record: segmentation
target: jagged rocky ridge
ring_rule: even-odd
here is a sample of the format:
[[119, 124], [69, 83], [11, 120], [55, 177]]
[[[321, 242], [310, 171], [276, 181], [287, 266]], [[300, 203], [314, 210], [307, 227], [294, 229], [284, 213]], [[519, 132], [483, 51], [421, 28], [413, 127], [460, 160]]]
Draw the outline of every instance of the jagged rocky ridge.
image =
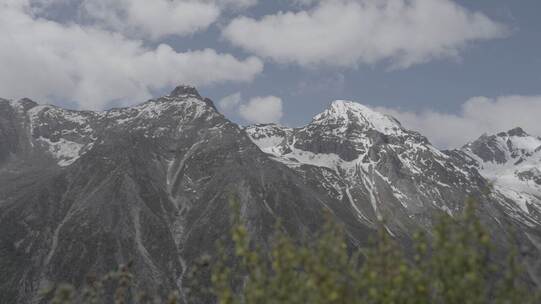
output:
[[[404, 211], [416, 224], [430, 216], [431, 209], [443, 210], [451, 215], [460, 212], [465, 196], [483, 196], [490, 192], [490, 198], [505, 205], [507, 212], [515, 215], [518, 221], [533, 226], [541, 224], [534, 215], [541, 204], [539, 200], [539, 184], [535, 182], [539, 177], [538, 172], [541, 165], [541, 139], [529, 136], [518, 128], [509, 132], [513, 142], [503, 137], [505, 133], [490, 137], [485, 136], [459, 150], [453, 151], [440, 151], [431, 145], [427, 139], [418, 133], [405, 129], [392, 117], [379, 113], [357, 103], [346, 101], [336, 101], [324, 112], [316, 116], [311, 123], [302, 128], [292, 129], [270, 124], [248, 127], [247, 131], [257, 145], [275, 159], [301, 172], [316, 167], [321, 175], [332, 176], [332, 178], [316, 178], [330, 193], [334, 191], [337, 198], [342, 199], [344, 195], [353, 191], [356, 195], [346, 195], [346, 199], [358, 212], [359, 219], [369, 224], [368, 218], [378, 216], [387, 218], [391, 223], [397, 219], [394, 211]], [[514, 189], [515, 196], [510, 196], [509, 187], [499, 187], [509, 179], [501, 177], [506, 169], [523, 187]], [[361, 209], [356, 200], [373, 203], [368, 210]], [[528, 202], [520, 199], [526, 196], [532, 196]], [[400, 231], [404, 223], [397, 224], [395, 228]], [[501, 142], [494, 143], [495, 138], [501, 138]], [[493, 178], [499, 178], [495, 185]], [[513, 201], [510, 206], [506, 199]], [[516, 132], [522, 132], [518, 138]]]
[[529, 135], [519, 127], [506, 132], [502, 132], [495, 135], [484, 135], [477, 140], [464, 146], [459, 152], [463, 155], [465, 160], [475, 167], [488, 181], [492, 189], [509, 200], [508, 209], [509, 214], [522, 217], [525, 222], [533, 226], [541, 224], [541, 138]]
[[[98, 112], [72, 111], [27, 100], [14, 101], [0, 100], [0, 273], [0, 303], [40, 303], [39, 290], [55, 282], [70, 282], [80, 286], [88, 274], [102, 274], [132, 259], [139, 288], [151, 291], [180, 288], [187, 272], [197, 257], [204, 253], [213, 254], [215, 241], [227, 235], [229, 225], [229, 198], [232, 193], [239, 199], [241, 213], [253, 238], [263, 244], [272, 232], [274, 221], [280, 217], [290, 234], [298, 236], [314, 233], [321, 225], [323, 208], [330, 210], [337, 220], [344, 223], [352, 245], [363, 246], [374, 232], [378, 219], [384, 218], [387, 230], [406, 246], [415, 229], [429, 229], [435, 217], [441, 211], [454, 215], [461, 211], [467, 196], [476, 196], [481, 202], [480, 213], [500, 248], [506, 249], [508, 225], [516, 228], [533, 279], [537, 279], [540, 237], [539, 218], [536, 214], [538, 202], [516, 201], [482, 173], [491, 160], [482, 151], [482, 142], [468, 145], [462, 150], [442, 152], [433, 147], [422, 135], [405, 129], [396, 120], [355, 103], [337, 101], [305, 127], [293, 129], [274, 125], [255, 126], [242, 129], [219, 114], [210, 100], [204, 98], [192, 87], [180, 86], [169, 95], [134, 107]], [[521, 181], [536, 181], [535, 164], [517, 174]], [[536, 149], [512, 158], [531, 156], [524, 163], [537, 161]]]

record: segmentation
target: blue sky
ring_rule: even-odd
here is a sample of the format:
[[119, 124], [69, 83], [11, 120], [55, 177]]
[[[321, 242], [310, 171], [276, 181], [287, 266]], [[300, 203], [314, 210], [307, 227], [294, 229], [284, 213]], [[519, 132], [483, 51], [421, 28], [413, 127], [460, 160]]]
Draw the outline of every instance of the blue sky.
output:
[[114, 106], [134, 104], [165, 93], [178, 83], [195, 84], [202, 94], [213, 99], [228, 117], [241, 124], [277, 122], [291, 126], [303, 125], [335, 99], [354, 100], [394, 115], [407, 127], [419, 130], [442, 148], [458, 146], [486, 132], [495, 132], [520, 125], [532, 134], [541, 135], [538, 119], [541, 114], [541, 21], [538, 17], [541, 2], [534, 0], [509, 1], [499, 0], [279, 0], [156, 0], [154, 6], [143, 0], [0, 0], [0, 50], [0, 95], [9, 98], [30, 97], [39, 101], [80, 109], [104, 109]]

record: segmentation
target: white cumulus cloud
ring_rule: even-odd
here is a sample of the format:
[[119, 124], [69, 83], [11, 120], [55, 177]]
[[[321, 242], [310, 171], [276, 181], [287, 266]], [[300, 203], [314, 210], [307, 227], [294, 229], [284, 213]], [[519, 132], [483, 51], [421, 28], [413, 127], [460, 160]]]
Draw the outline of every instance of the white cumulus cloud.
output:
[[241, 8], [245, 8], [253, 6], [257, 4], [259, 0], [206, 0], [208, 1], [215, 2], [222, 7], [226, 9], [228, 8], [232, 8], [236, 9]]
[[238, 92], [221, 98], [217, 103], [220, 111], [227, 116], [232, 117], [239, 117], [249, 123], [279, 123], [283, 115], [283, 109], [282, 111], [283, 102], [281, 98], [275, 96], [255, 97], [248, 100], [245, 100], [240, 92]]
[[42, 101], [50, 102], [60, 100], [73, 103], [83, 109], [102, 109], [112, 102], [124, 104], [139, 102], [152, 96], [152, 92], [172, 87], [180, 83], [196, 85], [209, 85], [225, 82], [250, 82], [263, 70], [263, 63], [255, 57], [240, 60], [228, 54], [221, 54], [211, 49], [183, 52], [177, 52], [165, 43], [154, 47], [146, 46], [143, 41], [128, 38], [120, 33], [108, 31], [89, 26], [84, 26], [73, 23], [63, 24], [35, 16], [29, 0], [6, 0], [0, 3], [0, 82], [0, 96], [10, 98], [30, 97]]
[[331, 0], [309, 1], [296, 1], [297, 3], [314, 4], [305, 10], [285, 12], [281, 12], [256, 19], [248, 17], [237, 17], [223, 31], [223, 36], [234, 45], [277, 62], [311, 67], [318, 65], [345, 67], [355, 67], [361, 64], [374, 64], [382, 62], [394, 68], [404, 68], [436, 59], [459, 56], [461, 50], [469, 44], [473, 42], [504, 37], [509, 33], [507, 27], [478, 12], [473, 12], [449, 0]]
[[[258, 0], [138, 0], [93, 0], [82, 2], [79, 8], [80, 14], [83, 18], [91, 21], [102, 28], [121, 32], [126, 35], [146, 38], [157, 40], [169, 35], [181, 36], [195, 33], [207, 29], [211, 24], [215, 23], [223, 12], [227, 10], [236, 10], [246, 8], [256, 4]], [[36, 1], [66, 1], [64, 0], [31, 0]]]
[[105, 28], [123, 32], [128, 34], [140, 36], [145, 36], [155, 40], [167, 35], [185, 35], [205, 29], [210, 25], [216, 21], [220, 14], [220, 9], [215, 3], [190, 0], [175, 0], [177, 1], [163, 0], [93, 0], [82, 2], [82, 12], [88, 17], [95, 20], [98, 24]]
[[242, 96], [240, 92], [238, 92], [231, 95], [229, 95], [223, 98], [218, 101], [218, 108], [225, 114], [231, 114], [233, 110], [236, 110], [240, 104], [242, 100]]
[[376, 109], [396, 117], [407, 128], [416, 130], [428, 137], [431, 142], [440, 148], [456, 148], [476, 139], [484, 133], [493, 134], [509, 130], [516, 127], [521, 127], [532, 135], [541, 136], [541, 96], [503, 96], [495, 98], [479, 97], [471, 98], [462, 105], [460, 113], [452, 114], [430, 111], [414, 112], [388, 108], [378, 108]]
[[278, 97], [274, 96], [269, 96], [265, 97], [256, 97], [251, 99], [245, 104], [240, 105], [239, 109], [239, 113], [242, 118], [251, 123], [275, 123], [279, 122], [283, 115], [282, 104], [282, 99]]

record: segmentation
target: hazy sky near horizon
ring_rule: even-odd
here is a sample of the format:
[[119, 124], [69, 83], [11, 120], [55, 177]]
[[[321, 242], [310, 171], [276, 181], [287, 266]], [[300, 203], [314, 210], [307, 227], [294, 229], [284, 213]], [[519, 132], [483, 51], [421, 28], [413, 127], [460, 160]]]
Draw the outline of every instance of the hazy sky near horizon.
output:
[[530, 134], [541, 135], [541, 36], [541, 1], [476, 0], [152, 0], [0, 0], [0, 96], [15, 99], [24, 97], [77, 109], [105, 109], [115, 106], [132, 105], [166, 93], [179, 83], [196, 85], [201, 94], [212, 98], [223, 113], [240, 124], [276, 122], [291, 126], [303, 125], [335, 99], [353, 100], [394, 115], [407, 127], [420, 131], [440, 148], [457, 147], [485, 132], [493, 133], [521, 126]]

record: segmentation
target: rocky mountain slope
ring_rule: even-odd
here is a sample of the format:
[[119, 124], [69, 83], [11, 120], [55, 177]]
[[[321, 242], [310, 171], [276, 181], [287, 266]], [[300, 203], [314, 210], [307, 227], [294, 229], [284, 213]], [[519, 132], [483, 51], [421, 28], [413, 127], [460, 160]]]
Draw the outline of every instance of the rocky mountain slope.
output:
[[[359, 220], [368, 224], [373, 223], [375, 218], [384, 217], [398, 232], [408, 233], [408, 221], [428, 223], [434, 210], [442, 210], [452, 215], [460, 211], [466, 196], [473, 196], [486, 199], [492, 183], [482, 175], [486, 172], [472, 165], [472, 160], [453, 153], [445, 153], [432, 146], [427, 139], [420, 134], [403, 128], [400, 123], [391, 117], [377, 112], [357, 103], [346, 101], [334, 101], [326, 111], [316, 116], [310, 124], [300, 128], [292, 129], [274, 125], [249, 126], [246, 130], [256, 144], [274, 159], [300, 172], [304, 172], [317, 169], [319, 176], [315, 178], [330, 194], [338, 199], [344, 198], [356, 209]], [[493, 199], [500, 201], [505, 200], [502, 192], [495, 192]]]
[[[390, 234], [406, 241], [421, 226], [429, 231], [436, 214], [442, 211], [452, 215], [460, 213], [468, 196], [480, 200], [480, 215], [485, 224], [493, 233], [493, 237], [503, 252], [509, 241], [507, 232], [510, 227], [523, 232], [520, 237], [526, 251], [537, 253], [529, 258], [531, 275], [537, 279], [541, 265], [537, 260], [540, 244], [540, 223], [537, 209], [530, 207], [530, 211], [523, 207], [533, 205], [516, 199], [523, 197], [536, 198], [538, 187], [530, 182], [541, 163], [534, 153], [537, 148], [533, 139], [518, 140], [517, 145], [522, 144], [515, 154], [511, 152], [505, 155], [516, 159], [530, 157], [522, 164], [525, 173], [517, 172], [517, 179], [523, 181], [521, 188], [498, 187], [484, 169], [487, 165], [476, 162], [468, 148], [471, 144], [459, 151], [440, 151], [431, 145], [427, 139], [420, 134], [406, 129], [395, 119], [354, 102], [346, 101], [334, 101], [327, 110], [313, 118], [312, 122], [301, 128], [288, 128], [276, 125], [259, 125], [246, 128], [247, 132], [255, 143], [274, 160], [290, 167], [304, 177], [306, 183], [325, 190], [338, 201], [351, 206], [360, 222], [373, 228], [378, 219], [383, 219]], [[531, 147], [526, 152], [524, 145]]]
[[[253, 238], [263, 245], [272, 231], [275, 220], [281, 219], [290, 234], [300, 236], [312, 233], [321, 226], [323, 209], [330, 210], [337, 220], [345, 224], [348, 237], [353, 245], [364, 246], [375, 230], [378, 219], [385, 219], [387, 231], [406, 245], [416, 229], [429, 229], [436, 215], [442, 211], [454, 215], [461, 211], [467, 196], [475, 196], [481, 201], [480, 212], [499, 247], [504, 248], [508, 242], [506, 235], [509, 225], [520, 231], [519, 240], [527, 255], [533, 279], [538, 274], [541, 233], [532, 203], [517, 202], [483, 175], [485, 165], [473, 155], [486, 155], [474, 148], [444, 153], [433, 147], [422, 135], [404, 128], [394, 119], [352, 102], [337, 101], [305, 127], [293, 129], [274, 125], [265, 125], [241, 128], [218, 113], [210, 100], [204, 98], [192, 87], [180, 86], [169, 95], [132, 107], [99, 112], [72, 111], [27, 100], [14, 101], [0, 100], [0, 271], [0, 303], [38, 303], [43, 300], [38, 291], [54, 283], [63, 281], [81, 285], [88, 274], [102, 274], [127, 261], [133, 261], [138, 287], [151, 291], [181, 288], [187, 272], [201, 254], [215, 252], [215, 241], [227, 237], [230, 224], [228, 208], [231, 195], [238, 197], [241, 213]], [[524, 167], [521, 181], [536, 181], [536, 172]], [[535, 149], [520, 155], [535, 155]]]
[[492, 135], [484, 135], [475, 141], [464, 146], [461, 151], [465, 157], [488, 181], [493, 189], [501, 194], [515, 204], [509, 206], [511, 213], [525, 214], [532, 223], [541, 224], [541, 138], [530, 135], [520, 128]]

